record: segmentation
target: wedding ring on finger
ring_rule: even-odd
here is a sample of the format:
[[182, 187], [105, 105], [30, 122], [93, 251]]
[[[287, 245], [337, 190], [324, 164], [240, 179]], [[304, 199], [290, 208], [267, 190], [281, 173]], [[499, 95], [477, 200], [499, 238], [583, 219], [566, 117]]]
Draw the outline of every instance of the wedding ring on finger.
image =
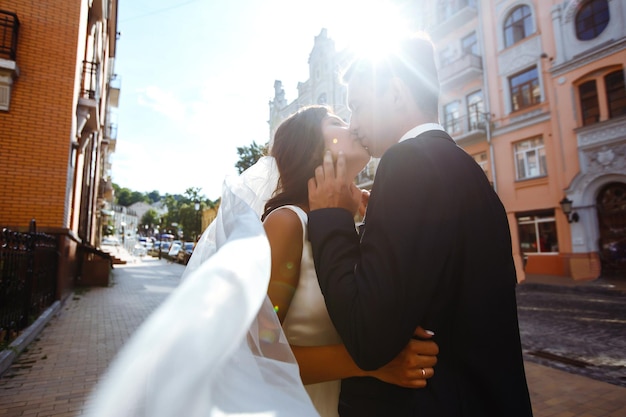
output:
[[424, 377], [425, 379], [426, 375], [426, 372], [424, 368], [421, 368], [421, 373], [423, 378]]

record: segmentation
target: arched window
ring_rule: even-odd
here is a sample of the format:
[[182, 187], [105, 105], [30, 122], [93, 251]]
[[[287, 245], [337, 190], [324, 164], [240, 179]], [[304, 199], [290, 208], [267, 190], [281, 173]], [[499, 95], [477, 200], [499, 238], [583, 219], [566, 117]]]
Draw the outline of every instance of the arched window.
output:
[[533, 31], [533, 25], [530, 7], [523, 5], [514, 9], [509, 15], [505, 21], [504, 28], [504, 35], [505, 47], [508, 47], [516, 43], [530, 35]]
[[584, 3], [580, 8], [575, 17], [576, 33], [578, 40], [592, 40], [601, 34], [608, 25], [610, 18], [610, 14], [607, 0], [591, 0]]

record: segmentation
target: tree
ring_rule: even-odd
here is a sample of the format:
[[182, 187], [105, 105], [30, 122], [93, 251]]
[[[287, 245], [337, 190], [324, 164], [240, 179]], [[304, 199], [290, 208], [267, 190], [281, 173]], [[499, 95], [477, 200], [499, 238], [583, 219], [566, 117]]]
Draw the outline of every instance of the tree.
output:
[[235, 165], [239, 173], [241, 173], [251, 166], [255, 164], [268, 150], [267, 145], [258, 145], [254, 140], [250, 146], [237, 147], [237, 152], [239, 156], [239, 161]]
[[157, 212], [153, 209], [149, 209], [149, 210], [145, 212], [141, 219], [140, 225], [139, 226], [140, 230], [148, 230], [152, 234], [155, 226], [159, 224], [160, 220]]
[[137, 191], [133, 191], [127, 188], [123, 188], [118, 185], [114, 183], [113, 186], [116, 204], [127, 207], [137, 202], [142, 201], [147, 201], [146, 196], [142, 193]]
[[159, 191], [155, 190], [151, 191], [153, 192], [147, 193], [146, 192], [146, 197], [151, 203], [155, 203], [161, 200], [161, 197]]

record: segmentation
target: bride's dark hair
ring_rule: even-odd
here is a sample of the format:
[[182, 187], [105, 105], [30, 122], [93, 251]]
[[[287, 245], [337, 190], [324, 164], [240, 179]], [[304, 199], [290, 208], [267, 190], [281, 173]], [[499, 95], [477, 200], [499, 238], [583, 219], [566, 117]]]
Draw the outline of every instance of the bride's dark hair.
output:
[[278, 186], [272, 198], [267, 201], [264, 212], [261, 218], [263, 220], [273, 210], [279, 207], [290, 204], [297, 205], [301, 204], [308, 205], [308, 180], [314, 176], [315, 168], [322, 163], [325, 146], [322, 133], [322, 121], [329, 114], [329, 109], [324, 106], [311, 106], [301, 109], [281, 123], [275, 134], [270, 153], [275, 159], [280, 175]]

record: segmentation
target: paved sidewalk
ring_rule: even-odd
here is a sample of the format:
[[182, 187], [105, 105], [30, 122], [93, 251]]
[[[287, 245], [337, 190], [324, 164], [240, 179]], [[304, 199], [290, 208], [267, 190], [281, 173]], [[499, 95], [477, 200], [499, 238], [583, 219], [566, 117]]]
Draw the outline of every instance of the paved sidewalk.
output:
[[[136, 328], [167, 296], [177, 286], [184, 267], [146, 256], [143, 260], [114, 267], [114, 284], [107, 288], [78, 289], [37, 338], [0, 379], [0, 417], [81, 416], [86, 409], [86, 398], [116, 353]], [[577, 417], [626, 416], [626, 388], [616, 386], [529, 362], [525, 362], [535, 417]]]

